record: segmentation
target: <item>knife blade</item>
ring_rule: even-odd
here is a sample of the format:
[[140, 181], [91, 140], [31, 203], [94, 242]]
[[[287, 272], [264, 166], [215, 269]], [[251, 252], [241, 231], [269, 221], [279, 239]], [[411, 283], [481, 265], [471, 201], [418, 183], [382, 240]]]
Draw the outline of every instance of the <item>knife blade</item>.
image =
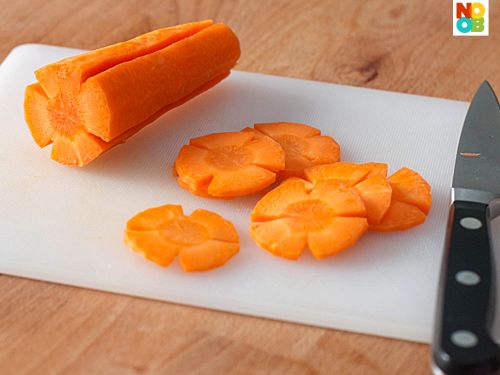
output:
[[457, 152], [452, 187], [452, 195], [444, 253], [441, 268], [432, 349], [433, 369], [435, 373], [451, 375], [461, 375], [472, 374], [477, 375], [496, 374], [500, 368], [500, 349], [491, 336], [491, 328], [495, 314], [495, 275], [490, 227], [491, 221], [500, 214], [500, 108], [497, 97], [490, 85], [486, 80], [478, 89], [467, 112], [462, 131]]

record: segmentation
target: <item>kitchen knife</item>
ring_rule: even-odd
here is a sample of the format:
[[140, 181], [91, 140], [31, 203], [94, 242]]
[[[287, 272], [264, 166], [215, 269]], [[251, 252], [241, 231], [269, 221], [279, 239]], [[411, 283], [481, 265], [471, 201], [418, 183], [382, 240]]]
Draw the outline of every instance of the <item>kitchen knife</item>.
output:
[[491, 220], [500, 214], [500, 108], [498, 100], [490, 84], [485, 81], [476, 92], [465, 119], [457, 152], [452, 188], [452, 198], [444, 254], [442, 262], [435, 322], [432, 352], [433, 369], [436, 374], [459, 375], [472, 374], [476, 375], [495, 374], [500, 370], [500, 349], [491, 337], [491, 328], [495, 314], [495, 288], [494, 257], [490, 229]]

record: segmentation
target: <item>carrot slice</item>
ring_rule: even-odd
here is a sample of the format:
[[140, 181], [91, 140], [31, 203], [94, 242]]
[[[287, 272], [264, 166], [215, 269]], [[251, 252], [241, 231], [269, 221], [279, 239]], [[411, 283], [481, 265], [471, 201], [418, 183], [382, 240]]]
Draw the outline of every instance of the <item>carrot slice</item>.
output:
[[395, 200], [391, 204], [387, 212], [380, 223], [374, 225], [370, 225], [370, 229], [372, 230], [384, 232], [405, 230], [425, 222], [426, 216], [420, 209], [413, 205]]
[[304, 249], [308, 247], [316, 258], [320, 259], [337, 253], [353, 245], [367, 229], [368, 225], [363, 202], [354, 188], [338, 181], [321, 181], [316, 184], [297, 178], [292, 178], [285, 181], [275, 189], [265, 195], [256, 205], [251, 214], [250, 234], [257, 244], [274, 255], [294, 260], [299, 258]]
[[310, 194], [311, 198], [321, 199], [328, 203], [333, 209], [333, 214], [336, 216], [353, 216], [366, 217], [366, 209], [362, 198], [356, 190], [346, 184], [336, 180], [323, 180], [316, 183]]
[[223, 265], [235, 254], [239, 251], [239, 243], [233, 243], [214, 240], [210, 240], [198, 245], [185, 248], [180, 251], [179, 260], [182, 267], [186, 272], [209, 270]]
[[308, 233], [308, 245], [311, 252], [316, 259], [322, 259], [326, 257], [331, 256], [343, 251], [352, 246], [358, 241], [368, 228], [368, 226], [366, 218], [354, 217], [335, 217], [330, 224], [321, 231]]
[[304, 171], [306, 178], [311, 182], [315, 183], [321, 180], [336, 180], [344, 183], [350, 186], [353, 186], [363, 180], [374, 170], [369, 166], [359, 164], [344, 162], [337, 162], [335, 163], [318, 165], [309, 168]]
[[311, 189], [311, 185], [304, 182], [304, 180], [297, 178], [290, 178], [285, 181], [262, 197], [257, 203], [251, 213], [251, 220], [255, 222], [272, 220], [284, 217], [285, 211], [290, 204], [306, 200]]
[[225, 198], [229, 198], [256, 193], [275, 182], [277, 171], [284, 168], [285, 160], [284, 153], [280, 145], [268, 137], [262, 137], [250, 132], [227, 132], [225, 133], [216, 133], [196, 138], [190, 140], [190, 144], [183, 146], [175, 162], [175, 172], [178, 176], [179, 185], [198, 195]]
[[265, 249], [275, 256], [277, 256], [292, 260], [298, 259], [303, 251], [307, 243], [307, 233], [294, 231], [287, 219], [279, 219], [261, 223], [250, 223], [250, 234], [259, 246]]
[[364, 166], [369, 168], [370, 169], [370, 173], [366, 176], [366, 178], [377, 177], [381, 177], [385, 178], [387, 177], [388, 169], [388, 165], [384, 163], [370, 162], [368, 163], [361, 164]]
[[65, 164], [82, 166], [92, 161], [102, 153], [117, 144], [121, 143], [165, 112], [183, 103], [211, 87], [226, 77], [238, 58], [240, 53], [238, 40], [232, 31], [224, 24], [214, 24], [210, 20], [155, 31], [125, 42], [51, 64], [37, 71], [38, 84], [27, 86], [25, 98], [25, 117], [35, 142], [42, 147], [54, 142], [53, 159]]
[[126, 227], [124, 238], [125, 243], [133, 250], [141, 254], [146, 258], [162, 266], [168, 266], [178, 254], [182, 268], [187, 272], [194, 271], [203, 271], [218, 267], [224, 264], [239, 251], [239, 237], [233, 225], [215, 213], [200, 209], [196, 210], [189, 216], [185, 216], [180, 205], [165, 205], [146, 210], [139, 213], [129, 220]]
[[408, 168], [402, 168], [389, 177], [389, 181], [392, 187], [393, 193], [393, 199], [413, 205], [419, 208], [423, 213], [428, 214], [432, 203], [432, 195], [430, 185], [417, 173]]
[[366, 208], [366, 214], [369, 224], [379, 224], [389, 208], [391, 203], [392, 191], [391, 186], [385, 177], [370, 177], [355, 185], [355, 188], [363, 201]]
[[378, 223], [371, 223], [370, 229], [377, 231], [395, 231], [404, 230], [423, 223], [424, 222], [432, 204], [432, 194], [430, 186], [419, 174], [407, 168], [402, 168], [388, 178], [392, 191], [392, 200], [389, 208], [382, 220]]
[[[284, 122], [278, 122], [276, 123], [263, 123], [254, 125], [254, 131], [255, 131], [270, 137], [280, 144], [284, 150], [286, 160], [284, 170], [279, 172], [278, 178], [282, 180], [289, 177], [304, 177], [304, 169], [315, 165], [335, 162], [339, 160], [340, 156], [340, 147], [333, 138], [326, 136], [322, 136], [320, 130], [304, 124]], [[244, 131], [253, 131], [248, 128]]]

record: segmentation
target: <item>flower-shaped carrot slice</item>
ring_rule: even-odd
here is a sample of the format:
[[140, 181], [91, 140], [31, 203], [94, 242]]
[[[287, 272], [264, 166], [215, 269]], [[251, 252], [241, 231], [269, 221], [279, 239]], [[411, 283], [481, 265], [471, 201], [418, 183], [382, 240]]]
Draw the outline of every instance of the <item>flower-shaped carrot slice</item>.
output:
[[276, 179], [276, 173], [285, 167], [285, 158], [283, 150], [280, 145], [268, 137], [262, 137], [250, 132], [227, 132], [225, 133], [217, 133], [191, 139], [189, 144], [182, 147], [175, 163], [175, 172], [178, 176], [179, 185], [195, 194], [212, 197], [228, 198], [256, 193], [272, 184]]
[[417, 173], [407, 168], [402, 168], [392, 175], [388, 180], [392, 189], [392, 199], [390, 207], [380, 223], [370, 226], [370, 229], [378, 231], [393, 231], [404, 230], [423, 223], [424, 222], [432, 204], [432, 194], [430, 185]]
[[146, 258], [162, 266], [168, 266], [178, 254], [182, 268], [186, 271], [203, 271], [221, 266], [239, 251], [239, 237], [234, 227], [231, 223], [215, 213], [201, 209], [196, 210], [189, 216], [185, 216], [180, 205], [165, 205], [159, 207], [148, 209], [139, 213], [129, 220], [126, 227], [124, 239], [126, 244], [135, 251], [141, 254]]
[[359, 164], [347, 162], [336, 162], [332, 163], [319, 165], [308, 168], [304, 171], [306, 178], [313, 183], [322, 180], [338, 180], [350, 186], [353, 186], [367, 178], [376, 177], [387, 177], [387, 164], [383, 163], [377, 163], [373, 162], [369, 163]]
[[273, 190], [265, 195], [257, 204], [251, 214], [250, 234], [259, 246], [275, 255], [289, 259], [298, 259], [305, 248], [309, 248], [314, 257], [320, 259], [341, 252], [354, 244], [368, 228], [364, 205], [355, 189], [337, 181], [321, 181], [316, 184], [297, 178], [290, 178]]
[[369, 224], [379, 224], [387, 212], [391, 204], [392, 190], [391, 186], [385, 177], [369, 177], [354, 186], [363, 201], [365, 205]]
[[[286, 161], [284, 170], [279, 172], [278, 177], [280, 180], [290, 177], [304, 177], [304, 169], [315, 165], [335, 162], [340, 159], [340, 147], [334, 139], [328, 136], [322, 136], [320, 130], [305, 124], [284, 122], [277, 122], [275, 123], [263, 123], [254, 125], [254, 131], [270, 137], [279, 143], [284, 149]], [[248, 127], [245, 131], [252, 131]]]
[[354, 186], [364, 202], [366, 209], [366, 214], [369, 224], [379, 224], [390, 206], [392, 193], [391, 185], [386, 181], [387, 169], [387, 165], [382, 163], [371, 163], [359, 164], [344, 162], [337, 162], [337, 163], [318, 165], [307, 169], [304, 172], [308, 180], [315, 183], [326, 180], [339, 181], [349, 186]]

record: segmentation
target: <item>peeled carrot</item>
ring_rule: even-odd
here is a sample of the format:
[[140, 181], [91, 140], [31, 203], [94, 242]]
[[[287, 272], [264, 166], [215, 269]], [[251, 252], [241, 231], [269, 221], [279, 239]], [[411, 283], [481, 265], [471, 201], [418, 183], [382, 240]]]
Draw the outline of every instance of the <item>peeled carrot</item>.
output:
[[268, 137], [262, 137], [250, 132], [227, 132], [225, 133], [217, 133], [191, 139], [189, 144], [182, 147], [176, 160], [174, 168], [180, 186], [195, 194], [207, 197], [228, 198], [255, 193], [267, 187], [275, 182], [277, 172], [285, 167], [285, 155], [280, 145]]
[[77, 95], [82, 85], [89, 78], [122, 63], [144, 56], [162, 49], [174, 43], [193, 35], [206, 28], [213, 25], [213, 21], [208, 20], [190, 23], [155, 30], [126, 41], [118, 43], [62, 60], [45, 66], [35, 71], [35, 76], [49, 98], [54, 101], [59, 95]]
[[113, 146], [122, 142], [163, 113], [211, 87], [227, 76], [239, 57], [240, 52], [238, 40], [234, 34], [227, 26], [209, 21], [193, 23], [154, 31], [131, 40], [48, 65], [35, 72], [40, 85], [27, 86], [25, 100], [25, 116], [35, 141], [42, 147], [54, 142], [52, 158], [65, 164], [82, 166], [93, 160], [101, 153]]
[[402, 168], [388, 178], [392, 191], [392, 197], [391, 204], [386, 214], [381, 221], [375, 225], [371, 225], [370, 229], [378, 231], [395, 231], [404, 230], [423, 223], [424, 222], [432, 204], [432, 194], [430, 185], [417, 173], [407, 168]]
[[340, 147], [334, 139], [328, 136], [321, 135], [320, 130], [308, 125], [298, 123], [282, 122], [264, 123], [254, 125], [254, 129], [247, 128], [243, 131], [254, 131], [270, 137], [280, 144], [284, 150], [286, 162], [284, 170], [280, 171], [278, 179], [282, 180], [291, 177], [304, 177], [304, 169], [318, 164], [331, 163], [338, 161], [340, 157]]
[[324, 180], [314, 184], [299, 178], [290, 178], [264, 196], [257, 204], [251, 214], [250, 234], [257, 244], [274, 255], [294, 260], [298, 259], [307, 246], [315, 258], [320, 259], [336, 254], [355, 244], [368, 228], [365, 209], [363, 202], [355, 189], [343, 183], [332, 180]]
[[233, 225], [222, 217], [210, 211], [200, 209], [196, 210], [189, 216], [184, 215], [182, 207], [178, 205], [165, 205], [140, 212], [128, 221], [125, 232], [124, 241], [133, 250], [141, 254], [146, 258], [162, 266], [167, 266], [178, 256], [181, 265], [185, 272], [196, 271], [203, 271], [215, 268], [223, 265], [239, 251], [239, 237]]

